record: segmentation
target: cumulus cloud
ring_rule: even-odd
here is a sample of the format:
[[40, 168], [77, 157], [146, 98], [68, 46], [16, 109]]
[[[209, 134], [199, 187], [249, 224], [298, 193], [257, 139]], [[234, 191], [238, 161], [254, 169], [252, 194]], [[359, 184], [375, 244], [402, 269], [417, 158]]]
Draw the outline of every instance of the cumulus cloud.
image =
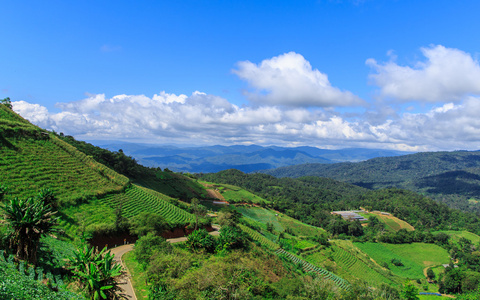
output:
[[385, 63], [378, 63], [373, 59], [367, 59], [366, 64], [372, 68], [376, 73], [370, 75], [371, 81], [380, 88], [380, 92], [382, 96], [408, 102], [416, 100], [430, 102], [444, 102], [459, 101], [464, 97], [468, 95], [476, 95], [480, 94], [480, 66], [478, 61], [473, 59], [471, 55], [460, 50], [438, 45], [420, 49], [427, 61], [418, 61], [412, 67], [408, 66], [401, 66], [394, 62], [393, 60]]
[[119, 95], [107, 99], [104, 94], [90, 96], [78, 101], [57, 104], [62, 112], [52, 114], [43, 106], [22, 101], [12, 102], [14, 110], [41, 127], [76, 136], [81, 139], [131, 139], [144, 142], [157, 142], [203, 144], [217, 144], [248, 143], [286, 145], [308, 145], [329, 148], [362, 147], [386, 148], [412, 151], [468, 149], [478, 149], [480, 145], [480, 98], [470, 97], [460, 104], [450, 103], [435, 107], [424, 113], [409, 113], [397, 114], [395, 118], [376, 118], [375, 113], [383, 116], [384, 112], [369, 112], [354, 121], [334, 112], [328, 112], [318, 109], [288, 109], [268, 106], [254, 107], [239, 107], [220, 97], [197, 92], [189, 96], [170, 94], [163, 92], [150, 98], [143, 95]]
[[318, 69], [313, 69], [309, 62], [301, 55], [294, 52], [288, 53], [264, 60], [258, 65], [248, 61], [242, 61], [237, 64], [238, 68], [232, 71], [240, 78], [247, 81], [249, 85], [253, 88], [253, 91], [246, 92], [246, 96], [252, 101], [266, 105], [277, 105], [313, 107], [329, 107], [362, 105], [363, 101], [352, 93], [348, 91], [342, 91], [338, 88], [331, 85], [326, 74], [322, 73]]
[[[80, 139], [131, 140], [139, 142], [201, 144], [255, 144], [293, 146], [305, 145], [329, 148], [364, 147], [415, 151], [467, 149], [480, 149], [480, 97], [467, 94], [480, 93], [473, 86], [480, 76], [473, 78], [479, 68], [478, 63], [462, 51], [437, 46], [423, 49], [427, 62], [417, 64], [413, 67], [403, 67], [391, 62], [384, 64], [369, 62], [378, 72], [371, 77], [379, 86], [383, 95], [406, 101], [417, 99], [441, 103], [430, 105], [414, 105], [403, 112], [398, 109], [402, 104], [391, 107], [378, 100], [369, 110], [352, 113], [340, 113], [330, 106], [357, 105], [361, 100], [351, 94], [331, 86], [326, 75], [314, 70], [302, 56], [292, 52], [264, 61], [258, 65], [247, 62], [240, 63], [236, 73], [258, 90], [249, 94], [257, 105], [238, 106], [221, 97], [196, 91], [190, 95], [161, 92], [150, 97], [143, 95], [118, 95], [108, 98], [103, 94], [89, 95], [82, 100], [56, 104], [61, 112], [53, 113], [43, 106], [22, 101], [13, 102], [13, 108], [27, 119], [41, 127], [72, 135]], [[424, 108], [422, 112], [416, 111], [416, 106]], [[447, 81], [452, 76], [453, 84]]]

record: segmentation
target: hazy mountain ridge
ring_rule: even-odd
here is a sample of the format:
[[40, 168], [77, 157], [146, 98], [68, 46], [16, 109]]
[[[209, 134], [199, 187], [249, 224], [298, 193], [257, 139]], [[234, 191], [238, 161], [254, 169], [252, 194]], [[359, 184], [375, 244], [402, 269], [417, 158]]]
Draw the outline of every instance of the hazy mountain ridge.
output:
[[320, 164], [306, 164], [286, 167], [270, 170], [260, 171], [279, 177], [287, 177], [316, 176], [331, 178], [371, 189], [394, 187], [408, 189], [431, 197], [439, 201], [447, 203], [449, 206], [467, 211], [480, 211], [480, 207], [476, 203], [480, 197], [480, 151], [455, 151], [453, 152], [427, 152], [401, 156], [376, 158], [361, 162], [354, 163]]
[[174, 171], [182, 172], [201, 173], [216, 172], [233, 168], [245, 172], [249, 172], [301, 164], [312, 163], [330, 164], [335, 162], [360, 161], [380, 156], [394, 156], [408, 154], [405, 152], [390, 150], [353, 148], [345, 149], [331, 150], [305, 146], [297, 147], [264, 146], [252, 145], [246, 146], [242, 145], [224, 146], [219, 145], [211, 146], [167, 146], [116, 142], [102, 145], [102, 147], [115, 151], [121, 149], [128, 155], [132, 156], [145, 166], [168, 168]]

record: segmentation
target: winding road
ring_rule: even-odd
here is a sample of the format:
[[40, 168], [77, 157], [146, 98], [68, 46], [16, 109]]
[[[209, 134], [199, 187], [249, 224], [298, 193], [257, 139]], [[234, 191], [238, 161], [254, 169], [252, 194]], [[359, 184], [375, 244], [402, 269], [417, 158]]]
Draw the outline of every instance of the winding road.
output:
[[[134, 244], [128, 244], [120, 246], [110, 249], [110, 251], [115, 257], [115, 261], [120, 264], [126, 271], [126, 276], [122, 278], [120, 284], [123, 289], [123, 293], [120, 294], [126, 299], [137, 300], [132, 284], [130, 279], [131, 277], [130, 273], [123, 261], [122, 256], [126, 253], [134, 249]], [[174, 243], [186, 241], [188, 239], [185, 237], [180, 237], [178, 238], [167, 239], [170, 243]], [[215, 230], [209, 233], [211, 235], [218, 235], [220, 227], [218, 226], [212, 226]]]

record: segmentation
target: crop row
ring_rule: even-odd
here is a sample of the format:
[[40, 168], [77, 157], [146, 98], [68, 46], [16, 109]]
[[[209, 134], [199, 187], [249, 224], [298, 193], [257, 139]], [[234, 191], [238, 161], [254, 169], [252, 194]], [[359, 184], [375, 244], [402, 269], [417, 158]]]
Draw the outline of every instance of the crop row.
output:
[[53, 189], [59, 199], [85, 196], [90, 195], [95, 196], [121, 189], [122, 187], [108, 179], [99, 175], [97, 172], [86, 166], [70, 155], [62, 151], [55, 145], [47, 141], [18, 141], [16, 145], [19, 150], [8, 147], [0, 147], [0, 181], [8, 185], [13, 196], [23, 197], [27, 197], [35, 195], [41, 187], [49, 187]]
[[333, 256], [336, 262], [350, 274], [367, 282], [372, 283], [378, 283], [387, 281], [391, 281], [377, 272], [346, 250], [340, 247], [335, 247], [335, 251], [333, 252]]
[[322, 268], [316, 266], [288, 252], [281, 248], [276, 250], [276, 254], [283, 255], [287, 257], [297, 264], [301, 264], [306, 272], [313, 272], [323, 277], [324, 279], [331, 280], [337, 285], [341, 288], [345, 289], [349, 289], [350, 285], [347, 281], [340, 277]]
[[165, 220], [171, 224], [184, 224], [192, 222], [194, 218], [193, 215], [173, 205], [167, 201], [151, 193], [149, 193], [137, 186], [134, 185], [126, 189], [125, 193], [108, 195], [103, 198], [110, 207], [115, 208], [121, 205], [123, 215], [128, 218], [131, 218], [143, 212], [153, 212], [162, 216]]
[[240, 224], [239, 223], [240, 228], [245, 232], [254, 240], [259, 242], [259, 243], [267, 248], [274, 250], [280, 247], [279, 246], [279, 245], [270, 240], [256, 231], [244, 225]]

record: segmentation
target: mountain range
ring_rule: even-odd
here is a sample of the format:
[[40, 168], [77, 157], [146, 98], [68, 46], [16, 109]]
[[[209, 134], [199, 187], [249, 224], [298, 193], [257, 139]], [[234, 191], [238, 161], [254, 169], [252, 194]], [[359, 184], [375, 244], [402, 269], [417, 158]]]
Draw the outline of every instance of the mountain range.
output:
[[288, 166], [310, 163], [330, 164], [340, 162], [356, 162], [378, 157], [387, 157], [410, 154], [406, 152], [391, 150], [352, 148], [333, 150], [306, 146], [298, 147], [261, 146], [257, 145], [244, 145], [224, 146], [220, 145], [208, 146], [169, 146], [129, 143], [122, 142], [104, 143], [96, 141], [90, 141], [91, 143], [113, 151], [121, 149], [126, 154], [134, 158], [144, 166], [166, 168], [176, 172], [203, 173], [216, 172], [228, 169], [236, 169], [247, 173]]

